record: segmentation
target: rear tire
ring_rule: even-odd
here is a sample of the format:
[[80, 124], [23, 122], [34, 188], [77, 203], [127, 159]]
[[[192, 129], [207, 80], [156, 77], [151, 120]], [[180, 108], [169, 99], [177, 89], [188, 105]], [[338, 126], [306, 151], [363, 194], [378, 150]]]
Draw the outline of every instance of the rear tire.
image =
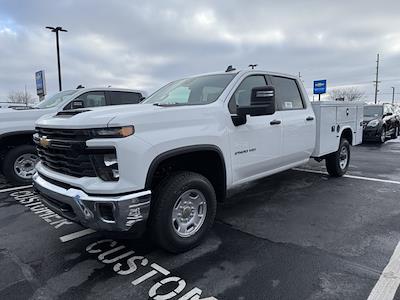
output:
[[340, 142], [339, 149], [335, 152], [328, 155], [327, 154], [326, 161], [326, 167], [329, 174], [333, 177], [340, 177], [344, 175], [347, 171], [349, 165], [350, 159], [350, 146], [349, 142], [345, 139], [342, 138]]
[[202, 240], [213, 224], [216, 212], [216, 195], [213, 187], [207, 178], [199, 174], [191, 172], [179, 172], [171, 175], [160, 183], [155, 190], [150, 214], [149, 225], [152, 236], [155, 242], [162, 248], [170, 252], [175, 253], [184, 252], [197, 246]]
[[32, 176], [35, 171], [34, 167], [38, 159], [37, 152], [35, 146], [31, 145], [21, 145], [15, 147], [8, 151], [4, 158], [3, 162], [2, 171], [7, 180], [12, 183], [18, 185], [26, 185], [32, 183]]

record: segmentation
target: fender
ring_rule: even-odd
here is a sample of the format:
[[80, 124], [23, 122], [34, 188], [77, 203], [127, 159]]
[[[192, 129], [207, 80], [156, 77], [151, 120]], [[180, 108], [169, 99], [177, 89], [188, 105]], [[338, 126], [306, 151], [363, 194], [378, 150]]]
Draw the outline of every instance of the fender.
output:
[[14, 131], [5, 133], [0, 135], [0, 142], [5, 138], [10, 137], [8, 136], [21, 135], [29, 135], [29, 134], [33, 135], [35, 132], [35, 130], [26, 130], [22, 131]]
[[[354, 133], [352, 130], [353, 129], [349, 126], [343, 126], [345, 127], [341, 127], [339, 132], [338, 135], [339, 139], [342, 135], [343, 133], [346, 129], [349, 129], [351, 132], [352, 136], [352, 140], [351, 145], [354, 145], [355, 138]], [[340, 143], [340, 138], [339, 140], [338, 142]], [[338, 146], [339, 148], [339, 143]]]
[[25, 130], [23, 131], [17, 131], [9, 132], [2, 134], [0, 134], [0, 145], [1, 153], [5, 153], [4, 152], [10, 145], [8, 138], [11, 138], [19, 136], [31, 136], [31, 141], [33, 146], [33, 137], [32, 137], [35, 132], [34, 130]]
[[[150, 189], [153, 177], [156, 170], [160, 163], [170, 158], [183, 154], [196, 152], [203, 151], [212, 151], [218, 154], [222, 162], [223, 167], [223, 171], [224, 183], [223, 190], [226, 191], [226, 166], [224, 157], [222, 152], [220, 148], [214, 145], [204, 144], [195, 145], [180, 147], [175, 149], [169, 150], [156, 156], [151, 163], [146, 177], [145, 185], [145, 189]], [[225, 192], [224, 193], [224, 199], [225, 197]]]

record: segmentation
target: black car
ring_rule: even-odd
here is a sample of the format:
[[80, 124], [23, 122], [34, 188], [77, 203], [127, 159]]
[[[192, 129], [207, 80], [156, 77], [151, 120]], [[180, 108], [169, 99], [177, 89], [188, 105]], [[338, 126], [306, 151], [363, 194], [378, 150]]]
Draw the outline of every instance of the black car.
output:
[[389, 138], [396, 138], [399, 134], [399, 120], [394, 113], [394, 108], [392, 104], [379, 104], [375, 105], [368, 105], [364, 106], [363, 131], [363, 141], [375, 141], [383, 143]]

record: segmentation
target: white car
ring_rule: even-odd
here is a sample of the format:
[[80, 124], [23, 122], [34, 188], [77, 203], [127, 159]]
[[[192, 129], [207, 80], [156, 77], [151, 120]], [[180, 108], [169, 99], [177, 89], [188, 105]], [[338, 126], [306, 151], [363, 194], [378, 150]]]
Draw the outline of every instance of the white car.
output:
[[312, 157], [318, 160], [326, 159], [327, 171], [333, 176], [342, 176], [348, 168], [350, 159], [350, 145], [360, 144], [362, 137], [362, 104], [341, 102], [322, 102], [312, 105], [300, 80], [290, 75], [254, 70], [228, 71], [195, 76], [175, 81], [163, 87], [138, 105], [101, 108], [67, 116], [54, 115], [44, 117], [36, 122], [37, 132], [34, 138], [38, 147], [40, 162], [36, 165], [37, 172], [33, 177], [35, 189], [43, 196], [42, 201], [48, 208], [73, 221], [97, 230], [126, 231], [128, 235], [135, 235], [148, 228], [157, 243], [166, 250], [173, 252], [186, 251], [199, 243], [213, 223], [216, 212], [217, 201], [223, 201], [231, 189], [247, 182], [304, 164]]
[[31, 183], [31, 178], [35, 171], [34, 166], [38, 159], [32, 137], [34, 130], [34, 124], [36, 120], [44, 115], [63, 111], [67, 111], [76, 108], [88, 108], [100, 106], [117, 105], [130, 103], [135, 104], [147, 95], [142, 91], [126, 89], [110, 88], [81, 88], [83, 89], [69, 90], [62, 91], [32, 107], [20, 107], [0, 109], [0, 169], [5, 176], [7, 180], [15, 184], [27, 184]]

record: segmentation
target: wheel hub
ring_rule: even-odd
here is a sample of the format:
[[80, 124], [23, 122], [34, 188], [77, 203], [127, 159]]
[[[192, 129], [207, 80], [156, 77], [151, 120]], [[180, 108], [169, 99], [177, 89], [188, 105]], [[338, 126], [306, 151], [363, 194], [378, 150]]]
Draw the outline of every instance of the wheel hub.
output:
[[187, 219], [194, 214], [191, 212], [194, 211], [194, 208], [190, 207], [186, 207], [182, 208], [182, 219]]
[[32, 176], [35, 172], [35, 165], [38, 160], [38, 157], [33, 154], [28, 153], [20, 155], [15, 161], [14, 164], [14, 171], [16, 175], [23, 179], [28, 179], [32, 177]]
[[204, 222], [206, 216], [207, 208], [205, 197], [201, 191], [194, 189], [192, 189], [185, 192], [179, 196], [173, 208], [172, 213], [172, 225], [175, 232], [181, 237], [189, 237], [193, 235], [200, 229]]
[[340, 159], [339, 164], [341, 169], [345, 169], [347, 165], [348, 161], [348, 151], [346, 147], [345, 146], [343, 147], [342, 148], [340, 152], [339, 159]]

